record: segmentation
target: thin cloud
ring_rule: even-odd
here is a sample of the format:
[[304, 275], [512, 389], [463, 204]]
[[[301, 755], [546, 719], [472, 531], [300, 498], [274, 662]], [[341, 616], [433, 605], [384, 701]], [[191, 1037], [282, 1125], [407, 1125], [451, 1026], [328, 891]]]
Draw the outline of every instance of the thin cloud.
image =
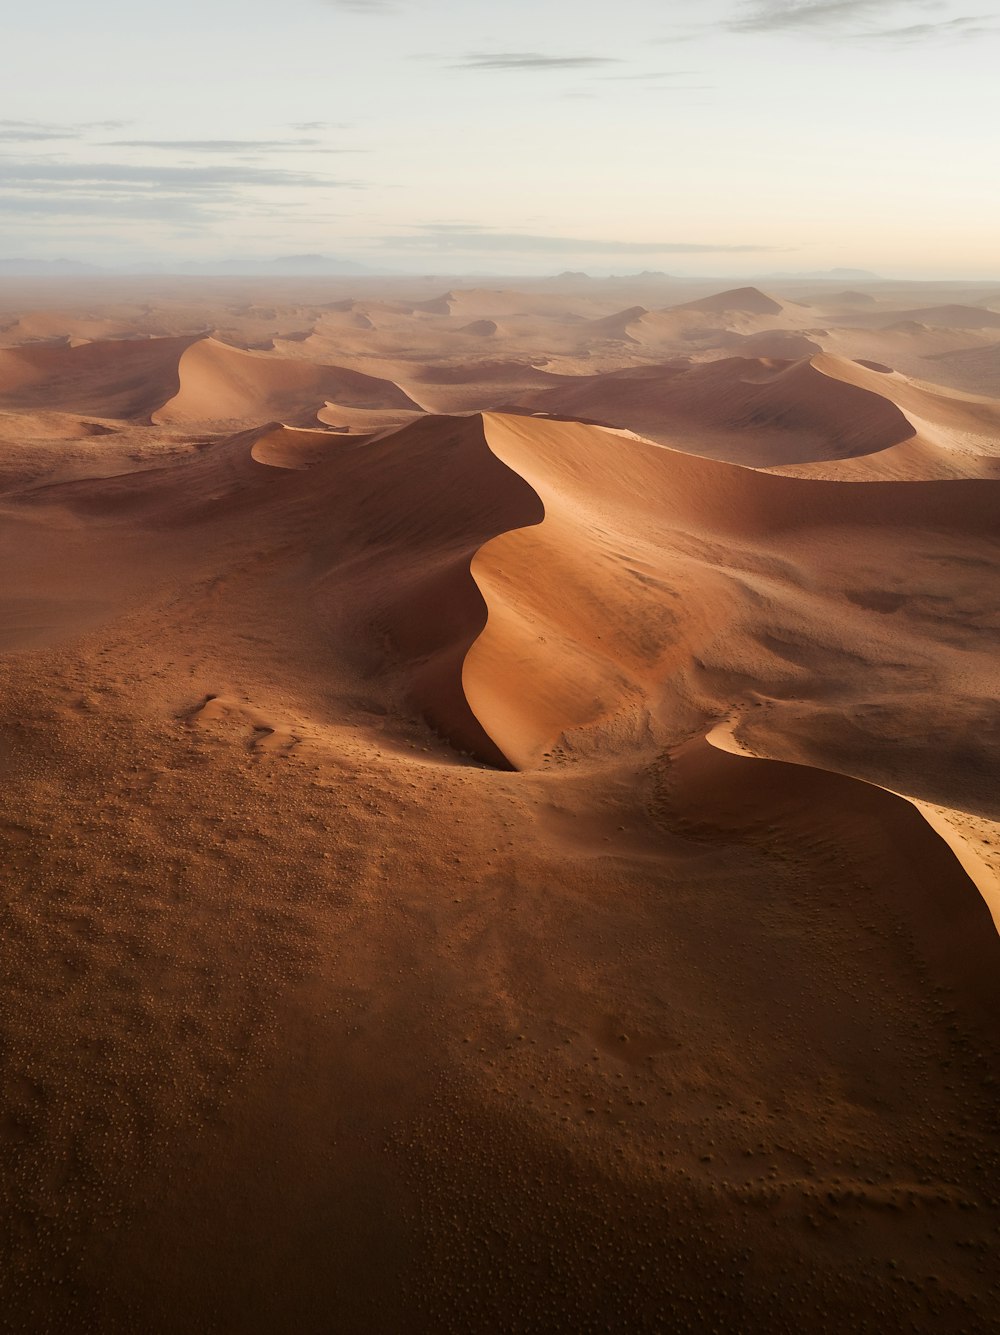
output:
[[71, 139], [79, 137], [64, 131], [28, 130], [0, 129], [0, 142], [17, 143], [45, 142]]
[[221, 199], [211, 202], [231, 206], [221, 214], [219, 208], [206, 206], [206, 201], [161, 196], [92, 194], [54, 195], [43, 194], [21, 195], [0, 195], [0, 216], [19, 217], [51, 217], [62, 220], [80, 217], [99, 217], [193, 224], [220, 220], [220, 216], [233, 212], [231, 199]]
[[75, 139], [80, 137], [79, 129], [51, 123], [0, 119], [0, 141], [13, 143], [22, 142], [26, 143], [58, 140]]
[[902, 0], [902, 6], [885, 0], [754, 0], [743, 12], [725, 22], [724, 27], [734, 33], [763, 34], [787, 32], [811, 32], [836, 34], [850, 40], [904, 43], [951, 37], [970, 37], [994, 30], [997, 26], [984, 16], [959, 16], [931, 18], [924, 22], [904, 24], [887, 22], [895, 9], [899, 15], [917, 10], [932, 12], [943, 9], [942, 0]]
[[863, 19], [871, 15], [884, 15], [886, 8], [885, 0], [780, 0], [777, 4], [772, 1], [768, 3], [756, 3], [750, 7], [750, 12], [729, 20], [726, 25], [733, 32], [770, 32], [788, 29], [839, 26], [859, 18]]
[[998, 30], [998, 25], [991, 21], [985, 21], [980, 17], [966, 16], [944, 21], [910, 25], [898, 28], [892, 28], [864, 34], [867, 38], [878, 41], [918, 42], [927, 39], [943, 40], [949, 36], [967, 38], [993, 33]]
[[0, 160], [0, 184], [23, 189], [55, 182], [68, 186], [84, 184], [147, 186], [163, 190], [209, 190], [224, 186], [247, 187], [290, 187], [310, 189], [341, 188], [359, 188], [359, 182], [333, 179], [322, 175], [246, 165], [216, 164], [209, 166], [156, 166], [148, 164], [90, 163], [43, 160]]
[[625, 241], [577, 238], [554, 235], [493, 232], [478, 227], [447, 224], [426, 224], [418, 231], [397, 237], [379, 237], [379, 244], [386, 249], [401, 248], [424, 251], [448, 250], [501, 252], [514, 254], [531, 253], [631, 255], [745, 253], [781, 253], [781, 248], [746, 243], [721, 245], [709, 243], [660, 241]]
[[128, 120], [85, 120], [76, 125], [60, 125], [47, 120], [0, 120], [0, 144], [36, 144], [51, 143], [61, 139], [83, 139], [86, 129], [102, 129], [106, 131], [126, 128]]
[[566, 56], [554, 56], [531, 52], [514, 52], [498, 53], [472, 52], [462, 59], [449, 65], [451, 69], [493, 71], [565, 69], [570, 70], [602, 67], [622, 63], [617, 58], [584, 55]]
[[[117, 140], [105, 141], [104, 147], [120, 147], [188, 152], [225, 153], [260, 152], [272, 149], [280, 150], [322, 146], [320, 141], [311, 137], [301, 137], [293, 139], [273, 140], [227, 139], [177, 140]], [[326, 149], [330, 151], [344, 152], [349, 150]]]

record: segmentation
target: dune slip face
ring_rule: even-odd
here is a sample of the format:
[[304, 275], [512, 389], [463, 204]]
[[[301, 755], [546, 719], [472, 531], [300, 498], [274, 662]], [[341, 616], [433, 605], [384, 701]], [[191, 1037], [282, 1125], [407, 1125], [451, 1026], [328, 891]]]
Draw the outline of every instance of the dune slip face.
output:
[[50, 287], [12, 279], [0, 294], [0, 1321], [19, 1331], [170, 1335], [415, 1331], [986, 1331], [1000, 1309], [993, 1254], [1000, 1214], [997, 1108], [1000, 914], [1000, 389], [993, 289], [789, 280], [774, 291], [646, 275], [601, 281], [571, 274], [513, 284], [389, 278], [74, 279]]

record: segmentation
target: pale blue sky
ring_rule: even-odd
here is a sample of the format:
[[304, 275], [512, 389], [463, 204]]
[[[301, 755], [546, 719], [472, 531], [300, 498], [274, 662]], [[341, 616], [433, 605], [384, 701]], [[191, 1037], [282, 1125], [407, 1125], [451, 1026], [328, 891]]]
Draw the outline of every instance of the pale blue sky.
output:
[[70, 257], [107, 263], [319, 252], [409, 271], [541, 273], [566, 269], [727, 274], [858, 266], [900, 276], [1000, 276], [1000, 4], [995, 0], [623, 0], [616, 3], [460, 0], [183, 0], [154, 8], [110, 0], [36, 0], [4, 18], [5, 75], [0, 96], [0, 256]]

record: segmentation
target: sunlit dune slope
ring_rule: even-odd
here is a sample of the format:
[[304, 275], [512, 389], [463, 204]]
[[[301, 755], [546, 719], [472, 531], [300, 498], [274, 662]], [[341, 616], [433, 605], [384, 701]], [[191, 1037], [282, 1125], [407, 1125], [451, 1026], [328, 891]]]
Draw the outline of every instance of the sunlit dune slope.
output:
[[[501, 537], [479, 552], [472, 569], [491, 609], [487, 627], [466, 660], [463, 681], [472, 709], [505, 755], [518, 765], [535, 764], [568, 730], [593, 728], [599, 750], [634, 743], [665, 718], [675, 725], [685, 701], [711, 709], [711, 686], [698, 680], [697, 663], [712, 655], [721, 674], [714, 689], [731, 692], [741, 676], [756, 676], [760, 685], [769, 679], [765, 642], [802, 634], [802, 618], [814, 620], [814, 634], [845, 655], [856, 634], [849, 598], [851, 552], [874, 555], [889, 530], [911, 531], [896, 543], [925, 543], [928, 530], [986, 542], [996, 535], [999, 484], [986, 481], [854, 484], [784, 478], [665, 449], [644, 440], [577, 423], [490, 414], [486, 420], [490, 447], [537, 492], [546, 511], [541, 525]], [[840, 533], [849, 550], [821, 570], [810, 559], [797, 569], [793, 552], [805, 534]], [[891, 653], [888, 640], [869, 644], [870, 667]]]

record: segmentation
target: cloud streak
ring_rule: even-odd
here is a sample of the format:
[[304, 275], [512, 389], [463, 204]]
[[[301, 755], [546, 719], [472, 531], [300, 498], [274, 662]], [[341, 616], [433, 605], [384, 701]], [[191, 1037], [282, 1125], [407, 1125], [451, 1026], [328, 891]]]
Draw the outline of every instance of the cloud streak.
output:
[[578, 238], [555, 235], [495, 232], [474, 225], [442, 224], [426, 224], [415, 232], [397, 237], [383, 237], [378, 240], [382, 248], [427, 251], [445, 250], [518, 254], [531, 253], [605, 255], [666, 255], [760, 253], [780, 253], [780, 248], [756, 245], [751, 243], [733, 244], [663, 241], [628, 241]]
[[128, 122], [121, 121], [84, 122], [78, 125], [68, 125], [45, 122], [4, 119], [0, 119], [0, 142], [15, 143], [27, 143], [82, 139], [84, 130], [121, 130]]
[[399, 7], [391, 0], [330, 0], [334, 8], [361, 14], [380, 14], [394, 11]]
[[216, 164], [209, 166], [186, 166], [92, 162], [75, 162], [0, 158], [0, 186], [29, 189], [54, 183], [65, 185], [138, 186], [170, 191], [213, 190], [223, 186], [238, 187], [293, 187], [299, 189], [359, 188], [359, 182], [333, 179], [322, 175], [246, 165]]
[[[66, 161], [58, 157], [21, 158], [0, 156], [0, 217], [48, 220], [106, 219], [109, 224], [149, 222], [203, 228], [233, 217], [244, 217], [261, 212], [271, 215], [281, 211], [287, 201], [274, 191], [287, 192], [287, 199], [299, 198], [293, 207], [296, 217], [302, 213], [304, 192], [320, 202], [328, 189], [362, 189], [360, 182], [329, 178], [324, 175], [229, 161], [189, 166]], [[310, 203], [308, 210], [310, 217], [316, 212]]]
[[450, 69], [481, 71], [558, 70], [574, 70], [604, 67], [622, 63], [617, 58], [587, 55], [555, 56], [532, 52], [471, 52], [461, 60], [448, 64]]
[[903, 44], [924, 40], [969, 37], [995, 30], [997, 25], [986, 16], [966, 15], [932, 18], [916, 23], [891, 23], [893, 16], [901, 18], [917, 10], [930, 14], [943, 10], [943, 0], [865, 0], [754, 0], [722, 25], [730, 32], [747, 34], [796, 33], [833, 34], [857, 41], [896, 42]]
[[838, 27], [858, 19], [866, 19], [872, 15], [883, 15], [886, 10], [885, 0], [777, 0], [768, 0], [750, 6], [749, 12], [728, 21], [726, 25], [733, 32], [771, 32], [792, 29]]
[[869, 40], [880, 41], [895, 41], [902, 44], [930, 39], [941, 40], [951, 37], [962, 38], [970, 38], [996, 32], [1000, 26], [995, 22], [972, 16], [960, 16], [949, 20], [916, 24], [895, 28], [885, 29], [864, 34]]
[[[310, 137], [273, 140], [227, 139], [164, 140], [148, 139], [129, 140], [125, 139], [105, 141], [103, 146], [161, 150], [182, 152], [229, 153], [254, 152], [309, 147], [322, 147], [321, 141]], [[324, 150], [342, 152], [347, 150]]]

